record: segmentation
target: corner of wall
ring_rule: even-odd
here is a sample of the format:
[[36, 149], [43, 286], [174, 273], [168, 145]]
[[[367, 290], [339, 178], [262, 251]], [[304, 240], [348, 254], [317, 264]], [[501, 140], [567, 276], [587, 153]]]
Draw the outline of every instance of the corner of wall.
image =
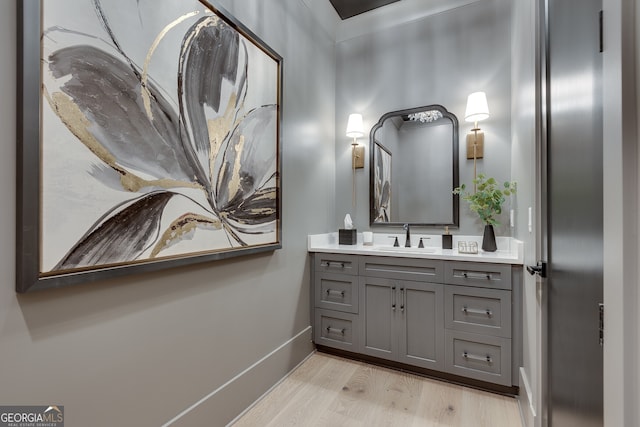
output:
[[304, 5], [309, 9], [320, 25], [335, 42], [336, 33], [336, 29], [340, 23], [340, 19], [337, 13], [333, 8], [328, 1], [308, 0], [301, 0]]

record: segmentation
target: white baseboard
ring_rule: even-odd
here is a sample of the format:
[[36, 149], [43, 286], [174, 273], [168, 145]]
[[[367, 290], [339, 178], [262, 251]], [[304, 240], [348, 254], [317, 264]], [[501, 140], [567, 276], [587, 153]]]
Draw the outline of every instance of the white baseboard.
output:
[[201, 426], [205, 425], [213, 427], [227, 425], [235, 419], [303, 361], [314, 351], [312, 340], [311, 326], [309, 326], [234, 377], [177, 415], [161, 427]]
[[522, 420], [525, 427], [535, 427], [536, 413], [535, 404], [527, 374], [524, 368], [520, 367], [519, 371], [520, 381], [520, 392], [518, 398]]

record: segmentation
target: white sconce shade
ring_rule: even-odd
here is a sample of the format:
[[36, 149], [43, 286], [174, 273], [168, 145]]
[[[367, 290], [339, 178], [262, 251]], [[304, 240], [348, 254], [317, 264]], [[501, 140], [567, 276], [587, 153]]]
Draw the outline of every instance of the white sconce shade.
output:
[[350, 114], [348, 120], [346, 132], [346, 137], [356, 138], [363, 137], [364, 133], [363, 119], [361, 114]]
[[476, 92], [469, 95], [468, 98], [465, 114], [465, 121], [470, 122], [478, 122], [487, 119], [489, 116], [489, 111], [485, 92]]

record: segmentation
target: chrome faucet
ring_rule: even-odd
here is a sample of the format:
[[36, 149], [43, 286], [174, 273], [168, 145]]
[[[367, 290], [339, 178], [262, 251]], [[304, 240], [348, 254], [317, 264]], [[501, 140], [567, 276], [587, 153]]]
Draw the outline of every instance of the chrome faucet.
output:
[[404, 224], [403, 229], [406, 230], [406, 236], [405, 247], [411, 247], [410, 231], [410, 227], [408, 223], [406, 224]]

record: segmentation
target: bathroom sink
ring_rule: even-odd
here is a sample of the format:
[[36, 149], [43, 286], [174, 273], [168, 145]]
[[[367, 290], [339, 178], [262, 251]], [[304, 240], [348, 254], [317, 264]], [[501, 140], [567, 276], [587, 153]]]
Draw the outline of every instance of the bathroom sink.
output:
[[429, 247], [422, 248], [416, 247], [405, 247], [399, 246], [401, 247], [387, 246], [377, 246], [374, 248], [378, 251], [397, 253], [435, 253], [437, 248]]

